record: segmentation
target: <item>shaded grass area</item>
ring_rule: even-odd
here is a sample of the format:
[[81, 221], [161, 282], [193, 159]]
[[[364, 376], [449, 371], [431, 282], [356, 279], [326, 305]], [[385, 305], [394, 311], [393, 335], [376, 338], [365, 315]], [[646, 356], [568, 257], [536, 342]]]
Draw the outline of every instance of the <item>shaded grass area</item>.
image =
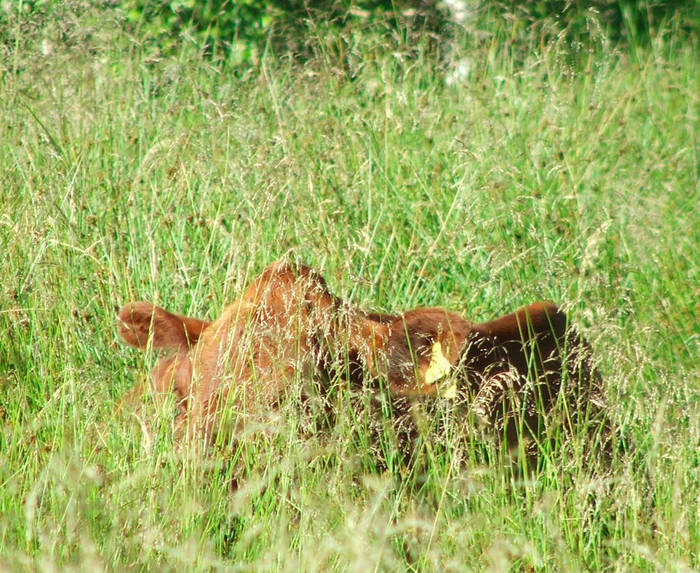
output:
[[[698, 320], [700, 219], [698, 215], [698, 53], [692, 40], [660, 35], [651, 47], [621, 54], [601, 40], [582, 52], [535, 41], [519, 51], [499, 43], [456, 38], [449, 61], [400, 40], [363, 38], [341, 55], [319, 40], [318, 56], [302, 65], [271, 54], [242, 77], [185, 49], [173, 60], [152, 61], [141, 56], [135, 43], [127, 57], [106, 44], [54, 47], [47, 55], [30, 46], [11, 54], [0, 76], [0, 383], [0, 553], [11, 568], [235, 568], [257, 570], [395, 569], [400, 570], [690, 570], [698, 568], [698, 482]], [[593, 343], [610, 400], [613, 424], [633, 447], [604, 470], [589, 467], [583, 438], [548, 453], [538, 474], [526, 480], [504, 468], [504, 458], [494, 447], [463, 442], [456, 430], [419, 443], [423, 463], [414, 473], [379, 469], [372, 448], [383, 449], [393, 467], [391, 428], [374, 441], [369, 411], [354, 397], [338, 396], [339, 419], [317, 434], [292, 395], [264, 439], [252, 432], [241, 449], [200, 458], [172, 443], [172, 410], [146, 393], [135, 410], [119, 407], [119, 399], [151, 368], [155, 357], [137, 355], [117, 341], [113, 307], [129, 300], [148, 299], [179, 312], [214, 318], [267, 263], [283, 256], [320, 268], [335, 293], [367, 308], [393, 312], [419, 305], [442, 305], [480, 321], [539, 298], [559, 301]]]

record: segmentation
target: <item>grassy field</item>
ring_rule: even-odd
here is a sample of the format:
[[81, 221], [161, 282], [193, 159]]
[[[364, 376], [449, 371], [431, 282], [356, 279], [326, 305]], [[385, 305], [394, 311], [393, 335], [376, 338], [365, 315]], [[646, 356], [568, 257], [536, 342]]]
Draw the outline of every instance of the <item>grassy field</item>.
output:
[[[185, 48], [175, 57], [155, 59], [104, 21], [99, 35], [79, 20], [64, 30], [17, 37], [3, 48], [0, 89], [0, 570], [156, 569], [160, 570], [685, 571], [700, 570], [700, 191], [698, 183], [700, 86], [697, 42], [669, 33], [644, 46], [616, 49], [601, 35], [578, 49], [532, 36], [509, 44], [497, 35], [456, 37], [441, 58], [419, 42], [358, 31], [345, 42], [313, 40], [314, 56], [302, 64], [270, 53], [243, 75]], [[559, 301], [594, 347], [618, 434], [633, 446], [604, 469], [584, 463], [588, 445], [581, 439], [549, 452], [539, 472], [524, 480], [506, 468], [497, 451], [476, 454], [456, 434], [425, 442], [421, 472], [381, 471], [373, 456], [366, 412], [349, 396], [332, 427], [311, 433], [309, 417], [291, 399], [268, 437], [252, 434], [238, 452], [217, 451], [201, 460], [172, 442], [172, 410], [147, 393], [136, 404], [120, 407], [122, 395], [144, 379], [156, 358], [128, 348], [118, 340], [114, 306], [144, 298], [181, 313], [214, 318], [268, 262], [285, 257], [321, 269], [335, 293], [367, 308], [392, 312], [420, 305], [443, 305], [475, 320], [485, 320], [537, 299]], [[392, 456], [389, 438], [379, 445]]]

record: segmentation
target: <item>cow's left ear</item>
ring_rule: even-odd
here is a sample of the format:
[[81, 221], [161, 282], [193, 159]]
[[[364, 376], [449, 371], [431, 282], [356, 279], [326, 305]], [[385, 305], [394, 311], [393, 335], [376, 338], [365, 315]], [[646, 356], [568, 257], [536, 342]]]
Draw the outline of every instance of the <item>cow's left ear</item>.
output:
[[119, 312], [119, 331], [122, 338], [129, 344], [143, 350], [150, 343], [154, 349], [174, 348], [178, 349], [189, 347], [196, 343], [202, 333], [211, 323], [194, 318], [177, 315], [169, 312], [148, 302], [136, 302], [125, 305]]

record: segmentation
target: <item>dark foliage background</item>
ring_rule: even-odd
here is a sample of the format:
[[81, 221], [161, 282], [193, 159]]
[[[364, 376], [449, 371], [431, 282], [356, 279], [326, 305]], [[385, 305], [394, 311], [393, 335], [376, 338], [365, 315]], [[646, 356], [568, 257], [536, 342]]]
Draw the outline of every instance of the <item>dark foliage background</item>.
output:
[[621, 45], [648, 41], [662, 29], [672, 28], [690, 34], [695, 34], [700, 16], [700, 4], [695, 0], [599, 0], [589, 2], [570, 0], [526, 0], [521, 2], [490, 0], [356, 0], [351, 3], [334, 0], [311, 1], [307, 0], [103, 0], [96, 2], [81, 0], [25, 0], [21, 2], [0, 3], [0, 41], [7, 47], [21, 37], [50, 25], [59, 25], [58, 33], [66, 40], [81, 38], [90, 30], [77, 34], [71, 27], [71, 16], [88, 10], [98, 15], [94, 25], [109, 19], [118, 21], [131, 40], [135, 40], [156, 55], [173, 53], [185, 42], [194, 42], [204, 54], [216, 55], [236, 64], [254, 61], [266, 49], [303, 58], [310, 54], [309, 44], [326, 34], [370, 29], [382, 33], [403, 35], [408, 42], [413, 34], [429, 35], [440, 41], [461, 33], [501, 34], [515, 40], [538, 27], [547, 38], [556, 35], [572, 42], [585, 42], [593, 26], [610, 40]]
[[358, 0], [350, 4], [333, 0], [311, 2], [307, 0], [268, 0], [264, 2], [253, 0], [182, 0], [175, 2], [164, 0], [124, 0], [120, 5], [127, 13], [130, 24], [145, 31], [163, 47], [173, 46], [187, 29], [206, 46], [218, 44], [244, 50], [243, 59], [250, 57], [252, 47], [260, 48], [267, 40], [277, 48], [303, 55], [307, 33], [324, 27], [344, 28], [350, 23], [375, 24], [383, 27], [439, 34], [448, 33], [455, 26], [476, 26], [482, 29], [506, 24], [515, 32], [546, 23], [552, 30], [565, 31], [573, 38], [579, 39], [586, 35], [590, 18], [596, 19], [609, 37], [615, 41], [638, 40], [651, 37], [661, 25], [675, 18], [679, 26], [690, 30], [697, 24], [699, 4], [694, 0], [601, 0], [590, 2], [566, 0], [527, 0], [523, 2], [484, 0], [447, 2], [440, 0]]

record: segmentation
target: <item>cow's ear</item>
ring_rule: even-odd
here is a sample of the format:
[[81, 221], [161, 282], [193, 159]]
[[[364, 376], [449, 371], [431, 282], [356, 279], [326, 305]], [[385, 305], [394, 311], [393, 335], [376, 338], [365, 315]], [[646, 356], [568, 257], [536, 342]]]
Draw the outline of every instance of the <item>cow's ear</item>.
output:
[[150, 343], [154, 349], [174, 348], [185, 348], [195, 344], [205, 329], [209, 326], [209, 322], [193, 318], [180, 316], [169, 312], [148, 302], [134, 302], [123, 307], [119, 312], [119, 333], [128, 344], [142, 349]]
[[502, 341], [511, 340], [520, 340], [525, 341], [531, 339], [537, 335], [551, 334], [560, 339], [566, 334], [567, 320], [566, 314], [551, 302], [538, 302], [519, 309], [513, 313], [491, 321], [474, 325], [474, 331], [480, 334], [493, 337]]
[[[565, 313], [551, 302], [538, 302], [519, 309], [512, 313], [488, 322], [473, 325], [472, 333], [466, 359], [471, 372], [478, 373], [480, 377], [500, 372], [505, 368], [514, 368], [520, 376], [527, 376], [534, 371], [541, 373], [549, 372], [552, 380], [561, 376], [562, 357], [567, 329], [567, 318]], [[581, 345], [578, 340], [572, 337], [569, 347]]]

